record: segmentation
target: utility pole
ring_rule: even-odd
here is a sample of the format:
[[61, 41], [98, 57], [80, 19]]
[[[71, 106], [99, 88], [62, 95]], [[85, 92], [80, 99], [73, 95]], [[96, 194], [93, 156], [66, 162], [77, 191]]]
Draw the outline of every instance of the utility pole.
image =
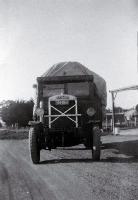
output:
[[137, 33], [137, 73], [138, 71], [138, 31]]
[[114, 103], [115, 99], [114, 92], [111, 92], [112, 100], [112, 127], [113, 135], [115, 132], [115, 104]]

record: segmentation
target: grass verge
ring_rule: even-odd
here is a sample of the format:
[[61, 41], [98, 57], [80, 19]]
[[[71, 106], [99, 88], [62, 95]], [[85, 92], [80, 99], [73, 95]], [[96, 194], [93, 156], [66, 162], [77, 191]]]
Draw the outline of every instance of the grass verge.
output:
[[24, 129], [0, 129], [0, 138], [1, 140], [8, 139], [18, 139], [16, 140], [20, 139], [19, 140], [23, 139], [27, 139], [28, 138], [28, 134], [29, 130], [28, 128]]

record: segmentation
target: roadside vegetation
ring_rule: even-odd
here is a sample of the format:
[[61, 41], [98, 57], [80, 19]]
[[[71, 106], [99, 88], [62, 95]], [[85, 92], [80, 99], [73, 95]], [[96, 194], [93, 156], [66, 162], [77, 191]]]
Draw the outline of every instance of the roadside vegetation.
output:
[[1, 111], [1, 117], [3, 121], [6, 125], [8, 127], [15, 127], [19, 128], [28, 126], [28, 123], [31, 119], [32, 121], [33, 106], [34, 104], [32, 100], [28, 101], [20, 100], [22, 101], [7, 101], [2, 104]]
[[15, 139], [17, 140], [28, 139], [28, 137], [29, 129], [27, 128], [15, 129], [17, 128], [11, 129], [7, 128], [5, 129], [0, 129], [0, 140], [2, 140], [9, 139], [7, 140], [11, 139], [9, 140]]
[[29, 132], [28, 122], [34, 117], [32, 116], [33, 110], [33, 104], [34, 106], [33, 100], [27, 101], [22, 100], [20, 101], [13, 101], [7, 100], [9, 101], [4, 101], [0, 103], [1, 108], [0, 109], [0, 117], [3, 123], [3, 125], [0, 121], [0, 139], [27, 139], [28, 137], [28, 130]]

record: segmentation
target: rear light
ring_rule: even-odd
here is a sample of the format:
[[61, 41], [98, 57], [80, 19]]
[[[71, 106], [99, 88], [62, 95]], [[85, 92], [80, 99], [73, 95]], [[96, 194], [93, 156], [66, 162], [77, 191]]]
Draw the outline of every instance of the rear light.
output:
[[35, 114], [36, 112], [37, 116], [38, 116], [42, 117], [44, 114], [43, 101], [40, 101], [39, 107], [40, 105], [40, 107], [36, 109]]
[[89, 107], [86, 112], [88, 116], [93, 117], [91, 116], [95, 115], [96, 112], [94, 108], [90, 107]]
[[44, 114], [44, 109], [42, 108], [37, 108], [35, 112], [38, 116], [43, 116]]

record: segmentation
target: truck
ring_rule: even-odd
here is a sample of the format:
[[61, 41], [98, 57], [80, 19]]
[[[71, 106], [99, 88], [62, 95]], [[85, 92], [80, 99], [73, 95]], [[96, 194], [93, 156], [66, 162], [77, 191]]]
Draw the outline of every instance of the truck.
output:
[[56, 64], [40, 77], [37, 77], [37, 83], [34, 87], [36, 91], [36, 95], [33, 114], [33, 121], [28, 122], [30, 126], [29, 133], [29, 148], [31, 159], [34, 164], [38, 164], [40, 161], [40, 153], [42, 149], [47, 150], [51, 150], [60, 147], [68, 147], [75, 146], [80, 144], [84, 144], [84, 148], [90, 149], [92, 153], [92, 159], [95, 161], [99, 161], [101, 152], [101, 137], [102, 123], [104, 116], [106, 104], [106, 83], [104, 79], [81, 64], [77, 62], [63, 62]]

